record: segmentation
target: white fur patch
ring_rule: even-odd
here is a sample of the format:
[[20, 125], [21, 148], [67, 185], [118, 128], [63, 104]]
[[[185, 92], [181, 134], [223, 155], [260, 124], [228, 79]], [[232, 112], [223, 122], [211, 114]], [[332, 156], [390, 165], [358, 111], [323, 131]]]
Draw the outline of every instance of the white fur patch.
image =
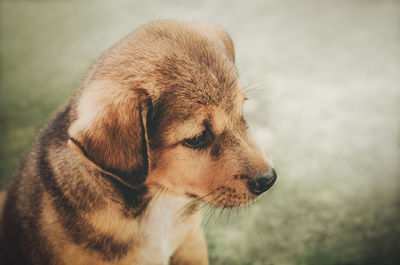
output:
[[140, 235], [141, 239], [140, 256], [141, 264], [168, 264], [169, 259], [190, 231], [200, 225], [200, 212], [188, 218], [182, 217], [180, 211], [190, 200], [190, 199], [161, 194], [159, 198], [152, 204], [141, 223]]

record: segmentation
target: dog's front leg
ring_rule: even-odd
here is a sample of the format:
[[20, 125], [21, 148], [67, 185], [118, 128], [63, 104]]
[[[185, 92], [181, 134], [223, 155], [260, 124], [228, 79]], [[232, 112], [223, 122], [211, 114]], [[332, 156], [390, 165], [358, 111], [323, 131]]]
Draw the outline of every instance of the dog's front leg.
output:
[[196, 226], [196, 227], [192, 229], [170, 259], [170, 265], [207, 265], [209, 264], [207, 247], [203, 231], [200, 226]]

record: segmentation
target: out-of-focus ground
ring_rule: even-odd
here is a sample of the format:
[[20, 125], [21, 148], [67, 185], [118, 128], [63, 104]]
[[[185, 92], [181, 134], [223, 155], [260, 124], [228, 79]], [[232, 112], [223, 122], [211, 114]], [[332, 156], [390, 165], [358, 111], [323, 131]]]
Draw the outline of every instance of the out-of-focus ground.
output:
[[214, 214], [209, 221], [209, 212], [205, 213], [206, 232], [212, 264], [278, 264], [337, 265], [400, 264], [400, 20], [400, 1], [352, 0], [324, 1], [320, 0], [186, 1], [55, 1], [0, 1], [0, 125], [0, 184], [5, 185], [10, 181], [20, 159], [28, 149], [39, 129], [57, 108], [71, 96], [80, 78], [99, 54], [140, 24], [158, 18], [202, 19], [222, 25], [231, 35], [236, 45], [237, 67], [250, 99], [245, 107], [245, 112], [253, 132], [273, 159], [279, 175], [276, 185], [260, 201], [251, 207], [227, 214]]

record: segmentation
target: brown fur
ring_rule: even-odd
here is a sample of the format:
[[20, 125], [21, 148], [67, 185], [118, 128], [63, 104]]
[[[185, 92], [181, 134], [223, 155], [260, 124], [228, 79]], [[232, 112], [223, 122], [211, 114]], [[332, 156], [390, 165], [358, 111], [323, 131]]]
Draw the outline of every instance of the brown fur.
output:
[[[227, 33], [217, 26], [199, 22], [181, 22], [167, 20], [153, 22], [140, 27], [103, 54], [88, 72], [75, 95], [50, 123], [23, 162], [16, 178], [6, 193], [0, 194], [2, 212], [0, 236], [0, 264], [208, 264], [207, 251], [203, 233], [200, 227], [200, 206], [206, 203], [221, 208], [232, 208], [247, 204], [258, 197], [249, 192], [247, 182], [269, 172], [272, 167], [252, 140], [242, 113], [244, 94], [239, 83], [234, 62], [235, 58], [233, 44]], [[207, 146], [200, 148], [188, 147], [188, 140], [203, 134]]]

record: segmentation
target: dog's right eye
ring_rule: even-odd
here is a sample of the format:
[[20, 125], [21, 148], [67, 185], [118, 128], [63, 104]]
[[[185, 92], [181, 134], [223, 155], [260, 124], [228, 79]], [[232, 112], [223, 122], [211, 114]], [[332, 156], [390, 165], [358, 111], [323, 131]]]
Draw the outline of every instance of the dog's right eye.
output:
[[193, 137], [194, 138], [188, 138], [184, 140], [183, 145], [187, 147], [195, 149], [199, 149], [204, 147], [208, 145], [209, 142], [208, 139], [206, 130], [204, 130], [201, 135]]

